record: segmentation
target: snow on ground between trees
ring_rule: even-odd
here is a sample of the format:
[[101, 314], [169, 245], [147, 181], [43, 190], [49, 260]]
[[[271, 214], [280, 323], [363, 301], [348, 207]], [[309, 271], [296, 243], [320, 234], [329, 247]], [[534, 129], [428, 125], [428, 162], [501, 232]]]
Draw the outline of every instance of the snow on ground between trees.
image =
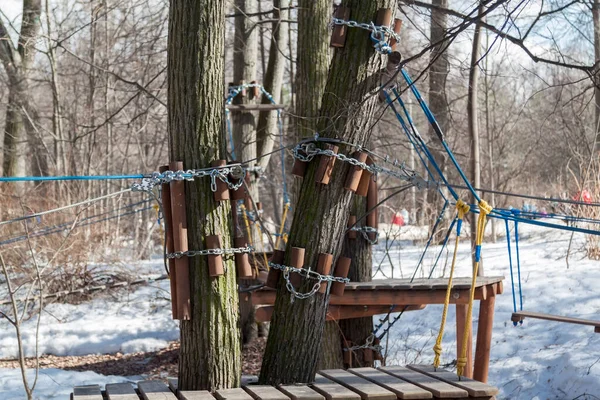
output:
[[[492, 344], [489, 382], [500, 387], [500, 399], [571, 399], [586, 393], [598, 396], [600, 392], [600, 334], [595, 334], [593, 327], [526, 319], [523, 326], [513, 327], [510, 317], [513, 308], [506, 242], [502, 235], [497, 244], [485, 243], [483, 249], [485, 276], [505, 276], [504, 293], [497, 298]], [[40, 342], [41, 352], [59, 355], [75, 355], [120, 352], [154, 351], [167, 346], [167, 342], [178, 338], [177, 323], [171, 320], [167, 280], [131, 292], [119, 290], [79, 305], [51, 304], [43, 315]], [[524, 310], [591, 319], [600, 319], [600, 297], [596, 291], [600, 279], [600, 262], [584, 258], [582, 235], [575, 234], [568, 269], [565, 259], [571, 233], [560, 231], [551, 231], [519, 224]], [[388, 364], [431, 363], [433, 359], [432, 347], [439, 328], [442, 306], [429, 306], [424, 310], [405, 313], [382, 343], [388, 350]], [[389, 258], [385, 257], [386, 239], [381, 238], [374, 261], [375, 279], [411, 277], [423, 248], [422, 244], [413, 245], [407, 241], [416, 238], [413, 227], [409, 239], [401, 235], [401, 246], [396, 243], [389, 249]], [[124, 377], [105, 377], [89, 372], [78, 372], [44, 369], [41, 373], [42, 380], [36, 392], [38, 399], [66, 398], [73, 385], [124, 381]], [[2, 369], [0, 373], [0, 398], [17, 399], [23, 396], [19, 369]], [[451, 306], [444, 338], [442, 363], [452, 364], [456, 357], [455, 312]], [[0, 321], [0, 358], [16, 357], [16, 343], [13, 330], [6, 321]], [[469, 241], [464, 238], [459, 250], [457, 276], [470, 276]], [[164, 267], [159, 260], [135, 265], [144, 276], [160, 274]], [[433, 277], [439, 277], [444, 269], [447, 276], [453, 241], [443, 255]], [[427, 276], [440, 246], [432, 246], [424, 261], [424, 273], [419, 272], [416, 277]], [[31, 352], [35, 325], [31, 320], [24, 325], [25, 344]], [[474, 329], [477, 325], [477, 306], [474, 312]]]

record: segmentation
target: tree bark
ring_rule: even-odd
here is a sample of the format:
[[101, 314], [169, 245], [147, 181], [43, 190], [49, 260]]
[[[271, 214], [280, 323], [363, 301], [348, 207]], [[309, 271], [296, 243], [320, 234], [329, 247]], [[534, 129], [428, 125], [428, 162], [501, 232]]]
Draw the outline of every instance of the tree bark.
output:
[[[344, 240], [342, 255], [353, 259], [348, 277], [352, 282], [370, 282], [372, 279], [372, 245], [365, 240], [363, 236], [359, 234], [356, 239], [348, 239], [347, 234]], [[342, 320], [340, 322], [340, 327], [344, 338], [356, 345], [363, 345], [366, 341], [373, 331], [373, 317], [364, 317]], [[367, 211], [366, 198], [356, 196], [353, 202], [353, 213], [358, 216], [362, 215]], [[365, 362], [363, 358], [363, 353], [361, 351], [353, 353], [351, 367], [361, 367], [372, 366], [372, 363]]]
[[[474, 186], [478, 188], [481, 187], [480, 143], [478, 117], [478, 102], [479, 56], [481, 25], [476, 22], [472, 46], [472, 50], [469, 77], [468, 95], [467, 104], [468, 127], [471, 138], [471, 172]], [[477, 222], [478, 215], [471, 212], [471, 240], [472, 248], [475, 248], [476, 240], [475, 229]], [[484, 276], [483, 267], [481, 264], [478, 269], [478, 276]], [[483, 5], [480, 3], [478, 12], [480, 18], [483, 11]], [[471, 204], [475, 204], [476, 200], [471, 194]], [[473, 265], [475, 262], [474, 253], [473, 255]]]
[[[448, 43], [439, 41], [444, 39], [447, 27], [447, 17], [446, 13], [438, 9], [439, 7], [448, 8], [448, 0], [432, 0], [432, 5], [437, 7], [431, 10], [430, 35], [430, 42], [433, 43], [441, 42], [440, 44], [434, 47], [430, 55], [429, 92], [429, 105], [430, 109], [435, 116], [443, 133], [448, 133], [449, 123], [449, 107], [446, 96], [446, 83], [449, 71], [449, 62], [447, 52]], [[446, 158], [438, 143], [437, 135], [430, 125], [429, 132], [430, 150], [441, 171], [445, 172]], [[437, 191], [432, 190], [427, 192], [427, 202], [434, 210], [438, 207], [441, 197]], [[432, 232], [436, 244], [441, 238], [436, 232]], [[435, 219], [433, 215], [429, 219], [432, 227]]]
[[[594, 40], [594, 46], [595, 64], [600, 60], [600, 0], [593, 0], [592, 5], [593, 26]], [[595, 121], [594, 132], [596, 133], [595, 138], [595, 150], [600, 152], [600, 73], [596, 73], [595, 78], [595, 89], [594, 93], [595, 105]]]
[[[219, 0], [203, 0], [188, 2], [170, 1], [168, 52], [168, 124], [171, 160], [183, 161], [185, 169], [209, 167], [211, 161], [225, 158], [226, 142], [224, 137], [222, 95], [224, 72], [225, 3]], [[207, 256], [190, 257], [191, 320], [181, 320], [181, 350], [179, 362], [179, 388], [183, 390], [212, 390], [239, 386], [241, 371], [241, 353], [238, 311], [238, 298], [234, 264], [231, 258], [223, 258], [225, 274], [214, 279], [208, 276]], [[208, 235], [220, 235], [222, 248], [233, 248], [231, 233], [231, 210], [229, 202], [215, 203], [210, 186], [210, 179], [204, 178], [186, 184], [186, 209], [188, 217], [188, 241], [190, 250], [205, 249], [204, 238]]]
[[[361, 29], [349, 29], [345, 47], [336, 50], [327, 81], [317, 127], [321, 137], [330, 138], [336, 137], [361, 146], [366, 145], [371, 133], [369, 128], [378, 97], [368, 93], [374, 89], [372, 75], [384, 67], [382, 58], [375, 53], [371, 43], [369, 32]], [[309, 299], [292, 301], [283, 279], [280, 279], [259, 381], [263, 384], [310, 382], [314, 380], [328, 301], [327, 296], [318, 293]], [[329, 185], [314, 184], [318, 160], [308, 164], [301, 187], [284, 259], [284, 265], [290, 265], [292, 247], [305, 248], [304, 268], [315, 270], [319, 253], [330, 253], [337, 259], [341, 249], [341, 240], [345, 231], [352, 193], [344, 189], [344, 181], [350, 165], [336, 162]], [[341, 4], [352, 9], [353, 20], [367, 23], [375, 20], [377, 10], [382, 7], [391, 8], [393, 2], [389, 0], [370, 1], [348, 0]], [[308, 291], [316, 283], [311, 280], [303, 280], [299, 289], [302, 293]], [[353, 149], [340, 145], [340, 153], [350, 153]]]

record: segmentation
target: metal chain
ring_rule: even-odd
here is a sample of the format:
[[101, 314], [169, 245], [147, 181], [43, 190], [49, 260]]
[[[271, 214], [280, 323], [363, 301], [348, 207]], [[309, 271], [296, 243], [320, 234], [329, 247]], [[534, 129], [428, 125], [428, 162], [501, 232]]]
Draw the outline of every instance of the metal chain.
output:
[[[272, 268], [277, 269], [282, 271], [286, 284], [286, 288], [293, 296], [295, 298], [303, 300], [313, 296], [320, 288], [320, 284], [326, 282], [331, 282], [348, 283], [350, 278], [345, 278], [328, 275], [323, 275], [309, 269], [299, 268], [269, 262], [269, 266]], [[291, 272], [296, 273], [305, 278], [317, 280], [317, 281], [313, 286], [310, 292], [302, 293], [297, 292], [294, 287], [289, 278]]]
[[250, 246], [245, 246], [247, 247], [231, 248], [223, 249], [221, 248], [200, 250], [178, 251], [180, 252], [169, 253], [165, 256], [169, 259], [177, 259], [185, 256], [190, 257], [208, 255], [219, 255], [236, 254], [249, 253], [255, 250]]
[[[372, 245], [376, 244], [378, 241], [379, 236], [379, 232], [376, 228], [366, 226], [358, 227], [355, 226], [350, 229], [352, 231], [356, 231], [361, 233], [364, 239], [370, 243]], [[375, 235], [375, 239], [371, 240], [368, 234], [370, 233], [374, 233]]]
[[[162, 173], [154, 172], [148, 177], [142, 179], [142, 182], [133, 184], [131, 188], [132, 191], [149, 192], [157, 185], [174, 181], [192, 181], [197, 178], [206, 177], [210, 177], [211, 181], [211, 189], [214, 193], [217, 189], [217, 185], [216, 180], [218, 179], [227, 184], [229, 189], [233, 190], [237, 190], [243, 185], [246, 169], [240, 165], [231, 165], [221, 167], [206, 169], [196, 169], [172, 171], [166, 171]], [[229, 180], [229, 175], [237, 181], [236, 183]]]
[[366, 344], [361, 345], [357, 345], [350, 347], [343, 348], [343, 351], [356, 351], [362, 349], [371, 349], [378, 352], [382, 354], [383, 350], [383, 346], [379, 345], [373, 345], [373, 343], [375, 339], [375, 335], [371, 334], [366, 338], [365, 343]]
[[[268, 92], [266, 90], [263, 86], [257, 83], [250, 83], [234, 86], [229, 87], [228, 95], [225, 101], [226, 106], [227, 105], [231, 104], [234, 98], [243, 90], [249, 88], [259, 88], [264, 96], [273, 104], [275, 104], [275, 101], [272, 95]], [[226, 109], [226, 113], [230, 111]]]
[[371, 39], [373, 40], [376, 51], [383, 54], [390, 54], [392, 50], [391, 46], [386, 41], [386, 35], [394, 38], [398, 42], [400, 42], [400, 36], [387, 26], [378, 26], [373, 23], [360, 23], [352, 20], [348, 21], [334, 17], [332, 20], [332, 25], [340, 25], [367, 30], [371, 32]]

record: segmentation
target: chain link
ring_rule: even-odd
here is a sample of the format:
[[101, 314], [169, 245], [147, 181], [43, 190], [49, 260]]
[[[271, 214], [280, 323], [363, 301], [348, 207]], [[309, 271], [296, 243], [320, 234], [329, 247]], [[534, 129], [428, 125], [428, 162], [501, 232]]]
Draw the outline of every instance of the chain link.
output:
[[[286, 282], [286, 287], [293, 297], [302, 300], [312, 297], [320, 288], [321, 283], [328, 282], [348, 283], [350, 278], [345, 278], [328, 275], [323, 275], [309, 269], [299, 268], [269, 262], [269, 267], [283, 271], [283, 276]], [[305, 278], [317, 280], [310, 291], [306, 293], [300, 293], [296, 291], [290, 280], [290, 272], [296, 273]]]
[[196, 250], [183, 251], [171, 253], [169, 253], [165, 256], [169, 259], [177, 259], [185, 256], [190, 257], [208, 255], [221, 255], [236, 254], [249, 253], [255, 250], [251, 246], [244, 247], [223, 249], [219, 248], [214, 249]]
[[376, 51], [383, 54], [390, 54], [392, 50], [391, 46], [386, 41], [386, 35], [394, 38], [396, 42], [400, 42], [400, 36], [393, 31], [389, 26], [378, 26], [373, 23], [360, 23], [352, 20], [348, 21], [334, 17], [332, 20], [332, 25], [339, 25], [363, 29], [371, 32], [371, 38], [375, 44]]
[[[132, 191], [149, 192], [156, 186], [165, 183], [169, 183], [173, 181], [192, 181], [197, 178], [206, 177], [210, 177], [211, 181], [211, 191], [216, 192], [217, 188], [217, 184], [216, 180], [218, 179], [227, 184], [229, 189], [236, 190], [242, 186], [245, 178], [246, 169], [240, 165], [231, 165], [222, 167], [206, 169], [196, 169], [172, 171], [166, 171], [162, 173], [154, 172], [148, 177], [142, 179], [142, 182], [133, 184], [131, 188]], [[236, 181], [230, 181], [229, 174]]]
[[383, 346], [379, 345], [374, 345], [373, 343], [375, 339], [375, 335], [371, 334], [366, 338], [365, 343], [366, 344], [361, 345], [357, 345], [350, 347], [343, 348], [343, 351], [356, 351], [362, 349], [371, 349], [381, 354], [383, 353]]
[[[365, 226], [359, 227], [355, 226], [350, 229], [352, 231], [356, 231], [361, 233], [364, 239], [372, 245], [375, 245], [378, 241], [379, 235], [379, 231], [376, 229], [372, 227]], [[369, 236], [369, 233], [375, 233], [375, 237], [372, 241]]]
[[[264, 96], [273, 104], [275, 104], [275, 101], [272, 95], [268, 92], [266, 90], [263, 86], [257, 83], [249, 83], [247, 84], [233, 86], [229, 87], [228, 95], [225, 101], [226, 106], [227, 105], [231, 104], [234, 98], [243, 90], [249, 88], [259, 88]], [[226, 113], [230, 111], [226, 109]]]

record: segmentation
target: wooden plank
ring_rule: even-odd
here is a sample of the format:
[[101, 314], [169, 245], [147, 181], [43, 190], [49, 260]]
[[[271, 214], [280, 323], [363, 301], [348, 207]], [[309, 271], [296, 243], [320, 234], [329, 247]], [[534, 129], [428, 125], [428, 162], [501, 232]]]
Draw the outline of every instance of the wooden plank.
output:
[[468, 397], [468, 392], [465, 390], [441, 381], [419, 372], [399, 366], [391, 366], [389, 367], [382, 367], [380, 370], [421, 387], [431, 392], [437, 398], [459, 398]]
[[182, 391], [178, 392], [178, 396], [180, 400], [213, 400], [216, 398], [212, 396], [210, 392], [204, 390], [200, 390], [198, 391]]
[[292, 400], [324, 400], [325, 398], [320, 394], [309, 387], [304, 385], [283, 385], [278, 388]]
[[231, 111], [259, 111], [274, 110], [283, 109], [286, 107], [282, 104], [239, 104], [235, 105], [231, 104], [226, 106], [226, 108]]
[[315, 380], [313, 384], [311, 385], [313, 389], [323, 395], [328, 400], [359, 400], [362, 398], [358, 394], [352, 391], [341, 385], [334, 382], [319, 374], [316, 374]]
[[128, 383], [118, 383], [114, 384], [106, 384], [106, 393], [108, 400], [139, 400], [139, 397], [132, 384]]
[[220, 389], [215, 392], [215, 397], [220, 400], [252, 400], [252, 397], [241, 388], [233, 388], [229, 389]]
[[147, 381], [138, 382], [138, 388], [144, 400], [177, 400], [175, 396], [171, 391], [167, 385], [161, 381], [153, 380]]
[[[390, 307], [386, 305], [380, 305], [370, 306], [366, 305], [362, 306], [358, 305], [350, 306], [347, 305], [341, 306], [330, 305], [326, 317], [326, 321], [335, 321], [354, 318], [367, 317], [382, 314], [389, 312]], [[255, 316], [256, 320], [260, 322], [266, 322], [270, 321], [275, 306], [263, 306], [256, 307]], [[407, 306], [401, 305], [394, 308], [400, 311], [412, 311], [425, 309], [426, 305], [409, 305]]]
[[354, 368], [347, 370], [350, 372], [368, 380], [385, 388], [396, 394], [399, 399], [429, 399], [433, 397], [430, 391], [424, 389], [418, 386], [373, 368]]
[[534, 312], [522, 311], [518, 311], [520, 312], [512, 313], [513, 317], [526, 318], [530, 318], [546, 320], [573, 324], [585, 325], [589, 326], [600, 327], [600, 321], [597, 321], [585, 319], [568, 317]]
[[496, 387], [474, 380], [462, 377], [460, 380], [456, 374], [449, 371], [443, 370], [438, 368], [437, 371], [432, 365], [407, 365], [407, 368], [423, 373], [434, 378], [451, 384], [467, 391], [471, 397], [481, 397], [497, 395], [499, 391]]
[[176, 393], [178, 388], [178, 379], [176, 378], [167, 378], [168, 385], [172, 392]]
[[359, 394], [363, 400], [371, 400], [375, 399], [382, 400], [394, 400], [397, 398], [396, 394], [363, 378], [344, 370], [338, 369], [334, 369], [330, 370], [319, 371], [320, 374], [334, 381]]
[[73, 400], [103, 400], [103, 398], [100, 387], [97, 385], [87, 385], [85, 386], [78, 386], [74, 387], [73, 394]]
[[253, 399], [258, 400], [289, 400], [289, 397], [282, 392], [271, 386], [263, 385], [247, 385], [242, 387]]

